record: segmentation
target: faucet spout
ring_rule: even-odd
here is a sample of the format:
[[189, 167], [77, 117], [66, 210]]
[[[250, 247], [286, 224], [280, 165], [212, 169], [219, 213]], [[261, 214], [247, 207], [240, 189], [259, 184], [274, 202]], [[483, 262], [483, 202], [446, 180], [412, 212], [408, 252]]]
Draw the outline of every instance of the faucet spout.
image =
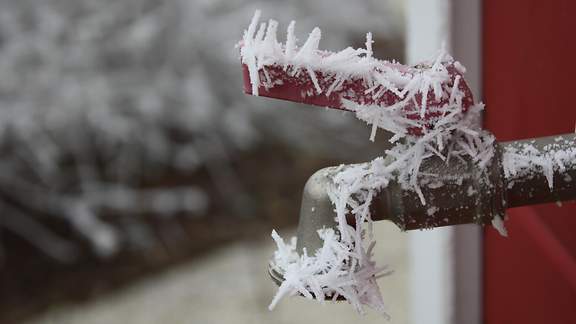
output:
[[336, 228], [337, 223], [336, 221], [334, 207], [329, 197], [328, 190], [332, 182], [332, 176], [336, 171], [337, 167], [328, 167], [316, 171], [307, 181], [304, 187], [297, 233], [297, 249], [300, 253], [304, 248], [309, 252], [313, 252], [322, 246], [322, 241], [316, 232], [323, 228]]

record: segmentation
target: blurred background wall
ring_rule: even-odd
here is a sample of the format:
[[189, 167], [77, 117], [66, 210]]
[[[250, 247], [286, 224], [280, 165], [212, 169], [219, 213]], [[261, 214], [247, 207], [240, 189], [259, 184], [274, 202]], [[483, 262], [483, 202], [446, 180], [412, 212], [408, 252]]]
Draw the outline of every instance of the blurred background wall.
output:
[[[290, 233], [297, 220], [301, 190], [307, 178], [320, 167], [367, 160], [383, 153], [384, 141], [368, 142], [369, 129], [350, 114], [242, 95], [239, 53], [234, 47], [256, 8], [262, 9], [265, 18], [278, 19], [283, 30], [291, 19], [297, 20], [297, 35], [302, 41], [316, 24], [323, 29], [322, 48], [335, 50], [363, 46], [366, 32], [373, 31], [377, 57], [404, 61], [404, 1], [355, 1], [135, 0], [1, 0], [0, 5], [0, 323], [218, 323], [303, 322], [328, 320], [332, 323], [358, 318], [346, 305], [320, 307], [292, 299], [272, 314], [265, 310], [275, 288], [266, 277], [265, 265], [273, 250], [268, 235], [273, 227]], [[383, 290], [389, 302], [394, 324], [406, 321], [405, 238], [391, 227], [378, 224], [382, 259], [398, 271]]]

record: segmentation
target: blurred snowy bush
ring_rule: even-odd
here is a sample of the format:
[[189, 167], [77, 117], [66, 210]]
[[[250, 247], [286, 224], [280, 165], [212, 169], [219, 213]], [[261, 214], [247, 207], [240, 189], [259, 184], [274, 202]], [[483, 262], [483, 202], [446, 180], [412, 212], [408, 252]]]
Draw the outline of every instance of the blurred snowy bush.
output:
[[263, 141], [281, 141], [319, 152], [331, 152], [321, 144], [330, 141], [353, 147], [360, 138], [359, 134], [341, 135], [351, 125], [338, 114], [324, 114], [321, 109], [283, 109], [289, 104], [242, 96], [238, 53], [233, 47], [257, 7], [286, 26], [289, 20], [298, 19], [298, 37], [303, 40], [316, 23], [324, 29], [323, 48], [340, 49], [370, 30], [384, 39], [399, 37], [401, 21], [393, 4], [375, 0], [361, 3], [343, 0], [288, 1], [204, 0], [21, 0], [0, 2], [0, 206], [2, 214], [0, 228], [17, 234], [51, 257], [64, 262], [75, 259], [75, 245], [43, 226], [41, 215], [59, 217], [89, 242], [93, 251], [102, 257], [113, 255], [125, 244], [146, 238], [144, 224], [134, 221], [135, 230], [125, 233], [100, 217], [102, 209], [123, 213], [145, 213], [168, 215], [181, 211], [201, 216], [210, 204], [209, 197], [203, 189], [192, 183], [177, 187], [149, 187], [145, 185], [171, 173], [190, 173], [205, 165], [215, 180], [237, 182], [227, 164], [239, 151], [252, 149]]

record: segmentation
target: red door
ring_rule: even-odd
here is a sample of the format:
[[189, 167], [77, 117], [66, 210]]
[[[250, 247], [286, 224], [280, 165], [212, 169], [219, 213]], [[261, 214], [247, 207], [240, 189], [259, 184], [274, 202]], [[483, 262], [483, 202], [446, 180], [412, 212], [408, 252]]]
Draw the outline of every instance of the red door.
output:
[[[484, 67], [484, 92], [487, 108], [485, 124], [500, 141], [573, 132], [576, 121], [576, 0], [523, 0], [517, 1], [485, 0], [483, 17]], [[492, 228], [485, 229], [484, 252], [484, 319], [487, 324], [576, 323], [576, 204], [569, 202], [560, 207], [554, 204], [512, 209], [508, 211], [509, 220], [506, 224], [509, 232], [509, 238], [500, 237]]]

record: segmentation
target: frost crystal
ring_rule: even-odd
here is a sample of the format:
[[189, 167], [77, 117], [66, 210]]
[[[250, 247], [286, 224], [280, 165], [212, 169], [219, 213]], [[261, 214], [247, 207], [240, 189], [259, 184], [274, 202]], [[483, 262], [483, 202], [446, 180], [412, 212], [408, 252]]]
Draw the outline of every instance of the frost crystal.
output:
[[562, 148], [563, 143], [559, 141], [555, 141], [555, 143], [548, 144], [541, 150], [536, 149], [533, 145], [526, 143], [520, 147], [508, 146], [503, 154], [503, 162], [504, 174], [508, 181], [510, 186], [514, 186], [514, 179], [518, 179], [530, 176], [537, 173], [545, 175], [551, 190], [554, 184], [553, 179], [554, 172], [558, 170], [562, 172], [576, 163], [576, 149], [572, 148], [568, 149]]
[[[289, 24], [286, 44], [278, 43], [276, 35], [277, 23], [272, 20], [256, 29], [261, 12], [257, 11], [240, 44], [242, 61], [248, 68], [253, 95], [257, 95], [260, 87], [267, 89], [275, 87], [281, 79], [271, 76], [270, 71], [279, 69], [314, 85], [304, 95], [331, 95], [337, 91], [343, 108], [355, 112], [357, 117], [372, 126], [371, 141], [375, 138], [376, 130], [381, 129], [393, 133], [390, 141], [396, 145], [385, 152], [387, 158], [379, 157], [367, 164], [347, 166], [334, 173], [328, 194], [334, 206], [338, 225], [336, 229], [323, 229], [318, 232], [324, 245], [316, 251], [297, 252], [295, 238], [287, 245], [274, 231], [272, 235], [278, 247], [274, 257], [273, 266], [285, 278], [270, 306], [271, 310], [282, 297], [298, 294], [321, 301], [343, 297], [359, 312], [363, 312], [363, 307], [368, 306], [386, 315], [376, 278], [389, 274], [385, 267], [377, 267], [372, 258], [372, 250], [375, 244], [369, 207], [373, 198], [392, 181], [399, 183], [403, 189], [417, 192], [423, 205], [427, 204], [421, 189], [423, 184], [438, 187], [443, 185], [434, 175], [420, 172], [422, 162], [433, 157], [441, 159], [447, 164], [471, 159], [481, 171], [489, 166], [494, 155], [494, 137], [479, 127], [479, 116], [484, 104], [473, 102], [472, 96], [461, 75], [466, 70], [442, 49], [433, 60], [411, 67], [372, 58], [372, 35], [368, 32], [365, 49], [347, 48], [336, 53], [319, 50], [320, 29], [315, 28], [302, 46], [298, 47], [294, 32], [294, 22]], [[360, 95], [344, 91], [343, 84], [350, 80], [359, 81], [367, 90]], [[346, 215], [353, 215], [357, 226], [350, 226], [346, 220]], [[432, 215], [440, 210], [434, 206], [428, 206], [428, 214]]]
[[505, 237], [509, 236], [508, 235], [508, 233], [504, 225], [504, 220], [501, 216], [497, 215], [492, 219], [492, 225], [499, 233], [501, 235]]

